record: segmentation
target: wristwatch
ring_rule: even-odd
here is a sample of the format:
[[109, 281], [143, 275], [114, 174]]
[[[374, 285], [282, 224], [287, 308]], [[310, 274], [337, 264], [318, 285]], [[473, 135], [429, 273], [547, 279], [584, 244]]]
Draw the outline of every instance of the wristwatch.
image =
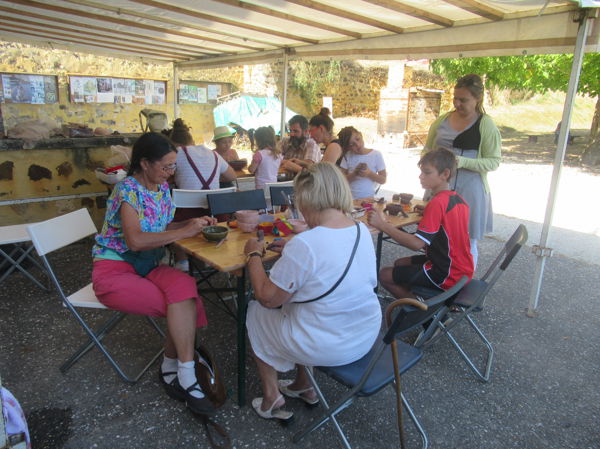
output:
[[246, 255], [246, 263], [248, 263], [250, 259], [254, 256], [257, 256], [262, 258], [262, 252], [255, 250], [256, 251], [252, 251]]

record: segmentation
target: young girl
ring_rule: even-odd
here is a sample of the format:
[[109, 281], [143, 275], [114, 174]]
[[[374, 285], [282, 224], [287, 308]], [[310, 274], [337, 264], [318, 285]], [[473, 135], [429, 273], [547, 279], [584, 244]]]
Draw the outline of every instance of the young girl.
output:
[[270, 183], [277, 182], [277, 176], [280, 165], [283, 158], [280, 147], [276, 146], [274, 129], [270, 127], [261, 127], [256, 130], [254, 136], [255, 141], [259, 149], [254, 155], [251, 164], [248, 169], [249, 172], [255, 174], [255, 185], [256, 189], [262, 189], [266, 183]]
[[346, 175], [351, 188], [352, 194], [354, 199], [365, 198], [373, 198], [375, 194], [375, 188], [378, 183], [380, 185], [385, 183], [387, 177], [385, 164], [381, 153], [375, 150], [365, 148], [362, 134], [353, 127], [345, 127], [338, 134], [341, 146], [345, 154], [341, 160], [340, 167]]

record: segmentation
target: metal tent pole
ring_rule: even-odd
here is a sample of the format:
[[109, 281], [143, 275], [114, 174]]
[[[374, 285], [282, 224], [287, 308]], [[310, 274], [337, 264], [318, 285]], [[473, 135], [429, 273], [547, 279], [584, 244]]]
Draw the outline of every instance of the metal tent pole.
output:
[[178, 69], [175, 63], [173, 63], [173, 102], [174, 100], [173, 107], [173, 111], [174, 115], [173, 120], [179, 118], [180, 111], [179, 110], [178, 98], [179, 76]]
[[280, 134], [281, 138], [285, 137], [286, 115], [287, 96], [288, 84], [288, 64], [289, 66], [288, 50], [284, 48], [283, 57], [283, 85], [281, 103], [281, 111]]
[[588, 10], [582, 9], [578, 18], [579, 26], [568, 87], [562, 117], [550, 188], [544, 222], [539, 245], [534, 245], [533, 250], [537, 257], [534, 281], [531, 289], [527, 314], [530, 317], [534, 317], [538, 304], [543, 275], [546, 259], [552, 255], [552, 249], [546, 246], [549, 238], [555, 203], [567, 142], [567, 137], [570, 129], [571, 117], [575, 95], [577, 90], [584, 52], [585, 43], [588, 32], [589, 23]]

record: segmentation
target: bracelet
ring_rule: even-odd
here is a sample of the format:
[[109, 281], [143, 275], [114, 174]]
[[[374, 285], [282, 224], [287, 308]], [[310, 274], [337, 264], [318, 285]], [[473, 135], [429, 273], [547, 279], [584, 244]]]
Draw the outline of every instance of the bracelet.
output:
[[255, 250], [256, 251], [252, 251], [246, 255], [246, 263], [248, 263], [250, 259], [254, 256], [258, 256], [262, 258], [262, 252]]

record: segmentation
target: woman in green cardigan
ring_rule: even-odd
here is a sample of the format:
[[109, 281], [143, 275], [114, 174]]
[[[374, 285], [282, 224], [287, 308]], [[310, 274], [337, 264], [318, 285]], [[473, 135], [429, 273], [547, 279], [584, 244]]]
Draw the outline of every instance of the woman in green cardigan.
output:
[[455, 109], [442, 115], [431, 125], [425, 146], [426, 150], [442, 147], [450, 149], [457, 155], [458, 169], [456, 176], [450, 180], [450, 187], [463, 197], [470, 207], [469, 231], [474, 265], [476, 266], [478, 257], [477, 242], [485, 233], [492, 231], [493, 217], [490, 192], [486, 173], [497, 169], [501, 159], [501, 136], [492, 119], [485, 112], [483, 105], [484, 86], [481, 78], [475, 74], [468, 74], [459, 79], [455, 85], [453, 103]]

